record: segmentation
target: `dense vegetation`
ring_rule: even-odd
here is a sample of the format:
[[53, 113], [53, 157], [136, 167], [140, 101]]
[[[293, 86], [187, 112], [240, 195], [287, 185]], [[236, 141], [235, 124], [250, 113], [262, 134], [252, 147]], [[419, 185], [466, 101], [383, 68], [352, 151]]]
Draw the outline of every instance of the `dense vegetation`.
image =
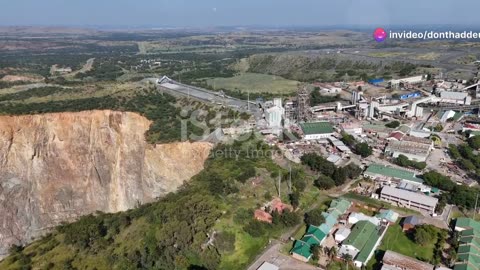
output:
[[402, 62], [392, 62], [386, 65], [383, 63], [376, 63], [365, 61], [348, 59], [344, 56], [330, 56], [312, 57], [301, 55], [264, 54], [262, 55], [255, 55], [248, 58], [249, 66], [249, 72], [277, 75], [289, 79], [307, 82], [317, 80], [325, 82], [331, 82], [345, 80], [367, 80], [380, 77], [387, 79], [397, 76], [407, 76], [414, 73], [417, 66], [410, 63]]
[[468, 172], [469, 176], [477, 180], [480, 180], [480, 155], [476, 154], [476, 150], [480, 149], [480, 136], [474, 136], [469, 138], [467, 144], [456, 145], [450, 144], [449, 147], [449, 152], [451, 157], [457, 164]]
[[442, 208], [447, 203], [454, 204], [460, 207], [467, 209], [473, 209], [475, 206], [475, 199], [480, 189], [455, 184], [450, 178], [435, 171], [431, 171], [424, 174], [423, 178], [426, 184], [433, 187], [436, 187], [444, 191], [440, 196], [439, 204], [440, 205], [436, 207]]
[[[131, 97], [115, 96], [92, 97], [80, 99], [63, 100], [42, 102], [13, 102], [14, 100], [37, 96], [41, 96], [48, 95], [62, 91], [72, 91], [74, 90], [50, 87], [31, 89], [33, 90], [0, 96], [2, 100], [6, 95], [8, 100], [0, 104], [0, 113], [17, 115], [58, 112], [73, 112], [98, 109], [109, 109], [113, 110], [137, 112], [143, 115], [153, 122], [147, 132], [146, 137], [150, 143], [162, 143], [176, 141], [183, 139], [189, 139], [191, 134], [199, 136], [210, 133], [212, 127], [209, 121], [215, 117], [217, 112], [212, 108], [204, 107], [206, 115], [199, 114], [197, 121], [205, 124], [201, 126], [192, 124], [191, 117], [192, 112], [188, 112], [180, 118], [180, 108], [175, 106], [176, 100], [173, 96], [153, 90], [148, 90], [138, 91]], [[224, 113], [222, 117], [234, 118], [240, 114], [229, 109], [228, 114]], [[182, 121], [184, 121], [186, 133], [187, 138], [182, 138]]]
[[395, 120], [395, 121], [390, 122], [385, 125], [386, 127], [391, 128], [396, 128], [400, 126], [400, 122]]
[[[60, 226], [49, 235], [23, 248], [16, 246], [11, 248], [12, 254], [0, 264], [0, 269], [171, 269], [244, 269], [246, 264], [261, 250], [271, 236], [279, 235], [284, 228], [292, 226], [300, 222], [300, 217], [297, 213], [286, 211], [282, 214], [273, 212], [273, 224], [262, 223], [253, 219], [253, 208], [257, 207], [255, 203], [266, 200], [257, 196], [245, 195], [252, 183], [246, 183], [246, 173], [253, 170], [253, 177], [257, 169], [285, 173], [271, 159], [269, 155], [248, 156], [247, 151], [265, 151], [271, 149], [260, 141], [249, 140], [242, 143], [238, 142], [232, 145], [219, 145], [212, 153], [224, 152], [228, 149], [242, 154], [238, 156], [214, 155], [207, 161], [205, 169], [178, 192], [167, 196], [155, 202], [125, 212], [113, 214], [98, 213], [80, 218], [77, 222]], [[240, 262], [238, 257], [248, 256], [246, 260]], [[302, 192], [294, 187], [293, 192]]]
[[30, 90], [17, 92], [9, 94], [0, 95], [0, 102], [5, 101], [23, 100], [26, 99], [34, 97], [42, 97], [54, 95], [54, 94], [59, 93], [71, 92], [75, 91], [75, 89], [71, 89], [59, 87], [54, 87], [48, 86], [50, 87], [42, 87], [34, 88], [30, 89]]
[[342, 141], [352, 149], [355, 153], [360, 155], [364, 158], [369, 156], [373, 154], [373, 149], [365, 142], [357, 142], [353, 136], [349, 134], [343, 132], [342, 135]]
[[302, 164], [306, 165], [312, 170], [319, 173], [318, 179], [314, 183], [318, 188], [323, 189], [329, 189], [338, 186], [343, 185], [347, 179], [353, 179], [359, 176], [362, 170], [357, 166], [351, 163], [346, 166], [342, 167], [337, 167], [332, 163], [328, 161], [324, 158], [314, 153], [310, 153], [302, 156], [301, 158]]
[[407, 157], [403, 155], [399, 155], [394, 161], [394, 163], [400, 166], [405, 167], [409, 167], [421, 170], [425, 169], [427, 165], [426, 162], [420, 162], [409, 160], [408, 157]]

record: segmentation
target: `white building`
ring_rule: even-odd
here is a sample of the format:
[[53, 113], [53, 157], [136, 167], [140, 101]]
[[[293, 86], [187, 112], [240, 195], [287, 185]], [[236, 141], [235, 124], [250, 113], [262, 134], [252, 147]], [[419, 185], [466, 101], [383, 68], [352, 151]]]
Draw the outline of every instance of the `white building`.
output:
[[451, 110], [449, 110], [445, 112], [442, 116], [440, 120], [440, 122], [444, 123], [448, 121], [447, 120], [455, 116], [455, 111]]
[[345, 227], [343, 227], [339, 229], [335, 232], [335, 234], [334, 238], [337, 243], [341, 243], [342, 242], [350, 235], [351, 231], [351, 230]]
[[363, 133], [363, 129], [361, 123], [357, 122], [352, 122], [350, 123], [344, 123], [340, 124], [340, 127], [342, 131], [348, 134], [361, 134]]
[[380, 223], [380, 219], [379, 219], [375, 217], [368, 216], [362, 213], [352, 212], [348, 217], [348, 218], [347, 222], [350, 224], [355, 224], [360, 221], [365, 220], [363, 221], [368, 221], [376, 226], [378, 226]]
[[389, 202], [397, 204], [398, 206], [423, 211], [430, 213], [434, 213], [438, 200], [437, 198], [431, 197], [423, 194], [400, 189], [388, 186], [386, 186], [381, 189], [380, 199]]
[[418, 75], [420, 76], [416, 76], [399, 79], [394, 79], [389, 82], [392, 88], [398, 88], [401, 83], [406, 84], [417, 84], [426, 81], [426, 75]]
[[334, 133], [334, 130], [332, 126], [329, 122], [312, 122], [310, 123], [301, 123], [300, 126], [303, 132], [305, 141], [306, 140], [314, 140], [331, 137]]
[[274, 106], [270, 108], [265, 110], [265, 118], [268, 124], [269, 129], [270, 128], [281, 128], [282, 126], [282, 121], [285, 110], [281, 107], [277, 106]]
[[471, 103], [472, 98], [465, 92], [458, 92], [444, 91], [440, 93], [440, 102], [451, 103], [467, 105], [470, 105]]

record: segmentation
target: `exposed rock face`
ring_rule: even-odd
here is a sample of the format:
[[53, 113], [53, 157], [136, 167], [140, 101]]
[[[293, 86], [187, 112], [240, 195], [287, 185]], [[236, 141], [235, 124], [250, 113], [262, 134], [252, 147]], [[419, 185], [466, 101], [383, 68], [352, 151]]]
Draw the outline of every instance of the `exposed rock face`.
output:
[[76, 113], [63, 113], [25, 116], [0, 116], [0, 255], [5, 253], [11, 244], [25, 243], [49, 228], [59, 224], [96, 211], [113, 212], [125, 210], [150, 201], [169, 192], [175, 191], [184, 181], [201, 171], [212, 147], [210, 143], [200, 142], [193, 143], [185, 142], [153, 146], [146, 143], [143, 135], [151, 123], [146, 118], [134, 113], [103, 111], [89, 111]]

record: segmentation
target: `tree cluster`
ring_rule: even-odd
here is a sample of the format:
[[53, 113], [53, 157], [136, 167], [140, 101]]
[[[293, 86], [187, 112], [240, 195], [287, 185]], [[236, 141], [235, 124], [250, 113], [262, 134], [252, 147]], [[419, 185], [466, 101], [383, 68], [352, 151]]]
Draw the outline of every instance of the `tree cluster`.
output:
[[450, 178], [435, 171], [431, 171], [424, 174], [423, 178], [426, 184], [433, 187], [436, 187], [444, 191], [440, 196], [440, 201], [447, 202], [468, 209], [473, 209], [475, 206], [475, 202], [476, 196], [480, 190], [477, 188], [472, 188], [462, 185], [458, 185], [451, 180]]
[[427, 165], [426, 162], [419, 162], [410, 160], [404, 155], [399, 155], [395, 160], [395, 164], [396, 164], [403, 167], [409, 167], [421, 170], [425, 169]]
[[342, 167], [337, 167], [332, 163], [328, 161], [324, 158], [315, 153], [310, 153], [302, 156], [301, 159], [302, 164], [306, 165], [312, 170], [319, 173], [319, 178], [315, 180], [314, 184], [321, 189], [328, 189], [334, 186], [339, 186], [345, 183], [347, 179], [351, 179], [355, 178], [360, 175], [361, 169], [357, 166], [351, 163], [346, 166]]
[[367, 143], [363, 142], [357, 142], [353, 136], [344, 132], [342, 134], [342, 141], [351, 148], [352, 148], [354, 152], [360, 155], [364, 158], [368, 157], [369, 156], [373, 153], [373, 150]]

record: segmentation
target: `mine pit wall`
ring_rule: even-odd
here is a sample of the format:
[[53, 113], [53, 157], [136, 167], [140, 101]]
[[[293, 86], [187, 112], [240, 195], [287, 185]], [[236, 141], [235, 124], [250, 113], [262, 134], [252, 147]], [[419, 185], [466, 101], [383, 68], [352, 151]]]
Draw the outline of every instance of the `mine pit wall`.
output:
[[150, 145], [145, 140], [145, 133], [152, 122], [137, 113], [109, 111], [106, 110], [19, 116], [0, 116], [0, 259], [12, 244], [25, 244], [46, 231], [64, 221], [72, 221], [81, 216], [99, 211], [106, 212], [116, 212], [130, 209], [140, 204], [149, 202], [170, 192], [176, 191], [183, 183], [201, 171], [213, 145], [206, 142], [182, 142], [166, 144]]

